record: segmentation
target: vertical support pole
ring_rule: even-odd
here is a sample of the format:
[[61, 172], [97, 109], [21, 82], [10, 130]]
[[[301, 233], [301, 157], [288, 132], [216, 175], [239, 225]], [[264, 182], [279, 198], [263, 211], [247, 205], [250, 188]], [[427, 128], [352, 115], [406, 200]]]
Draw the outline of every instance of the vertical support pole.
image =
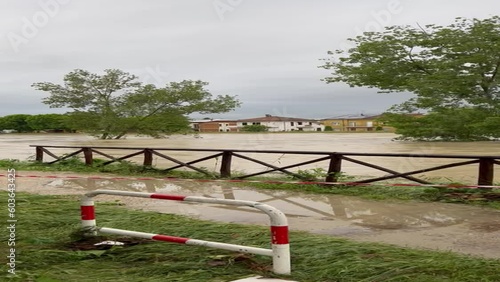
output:
[[97, 235], [96, 225], [95, 214], [95, 209], [94, 202], [91, 198], [87, 197], [83, 197], [80, 203], [81, 213], [81, 225], [87, 235]]
[[335, 154], [331, 154], [331, 156], [328, 170], [325, 182], [337, 182], [338, 178], [338, 175], [341, 171], [342, 155]]
[[493, 185], [494, 173], [494, 161], [493, 159], [485, 158], [481, 158], [480, 157], [479, 162], [478, 184], [479, 185], [483, 185], [487, 186], [489, 185]]
[[221, 164], [220, 175], [223, 178], [227, 178], [231, 177], [231, 170], [232, 152], [230, 151], [223, 151]]
[[147, 167], [151, 167], [152, 166], [153, 158], [153, 154], [151, 149], [144, 149], [144, 160], [143, 165]]
[[43, 162], [43, 156], [44, 152], [43, 151], [43, 147], [39, 146], [36, 146], [36, 161], [39, 162]]
[[82, 150], [84, 155], [85, 161], [85, 163], [87, 166], [91, 166], [93, 163], [93, 156], [92, 149], [88, 147], [87, 147], [82, 148]]
[[289, 242], [288, 233], [288, 226], [271, 226], [272, 241], [273, 261], [273, 272], [277, 274], [291, 274], [291, 262]]

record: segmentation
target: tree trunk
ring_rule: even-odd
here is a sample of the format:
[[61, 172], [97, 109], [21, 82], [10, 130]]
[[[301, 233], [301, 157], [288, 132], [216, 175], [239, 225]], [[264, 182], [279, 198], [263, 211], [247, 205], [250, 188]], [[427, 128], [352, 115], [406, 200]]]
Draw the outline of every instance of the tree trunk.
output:
[[116, 139], [120, 139], [128, 133], [125, 131], [122, 132], [113, 138], [113, 139], [118, 140]]

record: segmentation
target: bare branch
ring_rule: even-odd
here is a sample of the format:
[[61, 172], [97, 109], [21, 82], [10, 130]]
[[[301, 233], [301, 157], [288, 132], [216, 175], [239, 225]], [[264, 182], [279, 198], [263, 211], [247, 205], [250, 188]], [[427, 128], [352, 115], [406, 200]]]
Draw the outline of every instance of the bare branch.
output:
[[414, 46], [412, 46], [409, 51], [408, 54], [408, 56], [410, 60], [417, 69], [422, 71], [430, 75], [433, 73], [429, 71], [418, 63], [419, 62], [415, 61], [412, 55], [412, 52], [414, 48]]

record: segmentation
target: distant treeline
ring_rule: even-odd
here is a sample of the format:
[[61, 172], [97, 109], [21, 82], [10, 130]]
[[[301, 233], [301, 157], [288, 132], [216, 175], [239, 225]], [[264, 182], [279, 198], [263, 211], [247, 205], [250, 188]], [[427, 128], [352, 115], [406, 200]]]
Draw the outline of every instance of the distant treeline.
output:
[[76, 130], [70, 126], [69, 119], [68, 115], [64, 114], [41, 114], [37, 115], [19, 114], [14, 114], [0, 117], [0, 130], [12, 130], [18, 132], [38, 132], [42, 131], [55, 132], [75, 132]]

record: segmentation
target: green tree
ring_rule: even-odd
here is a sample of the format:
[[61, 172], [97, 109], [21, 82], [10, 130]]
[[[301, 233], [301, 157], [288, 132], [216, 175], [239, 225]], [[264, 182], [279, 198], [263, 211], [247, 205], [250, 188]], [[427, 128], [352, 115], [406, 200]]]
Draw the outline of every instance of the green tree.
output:
[[264, 125], [255, 124], [253, 125], [246, 125], [242, 127], [242, 131], [245, 132], [264, 132], [268, 131], [268, 127], [267, 127]]
[[23, 114], [14, 114], [16, 115], [11, 115], [5, 116], [0, 118], [0, 130], [14, 130], [18, 132], [30, 132], [35, 131], [29, 125], [27, 121], [29, 117], [29, 115]]
[[333, 127], [328, 125], [326, 126], [325, 127], [324, 131], [333, 131]]
[[468, 141], [487, 140], [492, 137], [500, 137], [500, 129], [485, 128], [485, 120], [489, 120], [490, 112], [478, 109], [464, 108], [450, 108], [448, 109], [441, 109], [425, 115], [414, 115], [395, 113], [386, 113], [379, 119], [396, 128], [396, 133], [400, 135], [399, 140], [440, 141]]
[[55, 130], [72, 131], [68, 126], [68, 118], [66, 115], [58, 114], [40, 114], [38, 115], [31, 115], [26, 118], [27, 124], [31, 128], [35, 131], [48, 130]]
[[63, 85], [47, 82], [36, 83], [32, 85], [35, 89], [47, 92], [51, 95], [43, 100], [44, 103], [56, 108], [65, 107], [75, 110], [69, 114], [69, 123], [73, 128], [91, 133], [103, 139], [118, 139], [124, 136], [129, 132], [133, 132], [157, 137], [188, 128], [188, 122], [185, 116], [194, 112], [203, 113], [221, 113], [230, 111], [239, 106], [239, 101], [229, 95], [213, 97], [211, 93], [204, 88], [209, 84], [202, 81], [185, 80], [180, 82], [172, 82], [162, 88], [158, 88], [152, 84], [142, 85], [136, 76], [116, 69], [105, 70], [103, 75], [94, 74], [84, 70], [76, 69], [65, 76]]
[[[458, 120], [441, 115], [451, 114], [446, 109], [452, 109], [453, 113], [472, 120], [460, 122], [462, 127], [458, 128], [454, 125], [456, 130], [467, 130], [466, 125], [474, 123], [476, 128], [475, 134], [466, 135], [473, 139], [483, 139], [497, 134], [486, 130], [500, 118], [500, 91], [498, 74], [500, 70], [500, 16], [494, 16], [487, 19], [473, 19], [457, 18], [454, 23], [448, 26], [441, 26], [432, 24], [422, 27], [396, 26], [387, 27], [383, 32], [366, 32], [362, 35], [349, 39], [356, 46], [348, 50], [329, 51], [329, 56], [321, 67], [332, 71], [332, 75], [323, 79], [328, 83], [344, 82], [353, 87], [363, 87], [378, 88], [380, 93], [397, 92], [411, 92], [417, 96], [401, 104], [393, 106], [390, 111], [396, 113], [409, 113], [423, 109], [432, 114], [411, 126], [435, 118], [449, 125]], [[482, 111], [489, 114], [489, 126], [476, 124], [475, 116]], [[431, 138], [440, 137], [445, 131], [435, 130]], [[398, 128], [399, 124], [393, 120], [392, 125]], [[407, 131], [407, 137], [412, 137], [412, 133]], [[429, 126], [436, 126], [435, 121]], [[422, 130], [411, 127], [417, 131]], [[416, 132], [415, 136], [421, 137]]]

